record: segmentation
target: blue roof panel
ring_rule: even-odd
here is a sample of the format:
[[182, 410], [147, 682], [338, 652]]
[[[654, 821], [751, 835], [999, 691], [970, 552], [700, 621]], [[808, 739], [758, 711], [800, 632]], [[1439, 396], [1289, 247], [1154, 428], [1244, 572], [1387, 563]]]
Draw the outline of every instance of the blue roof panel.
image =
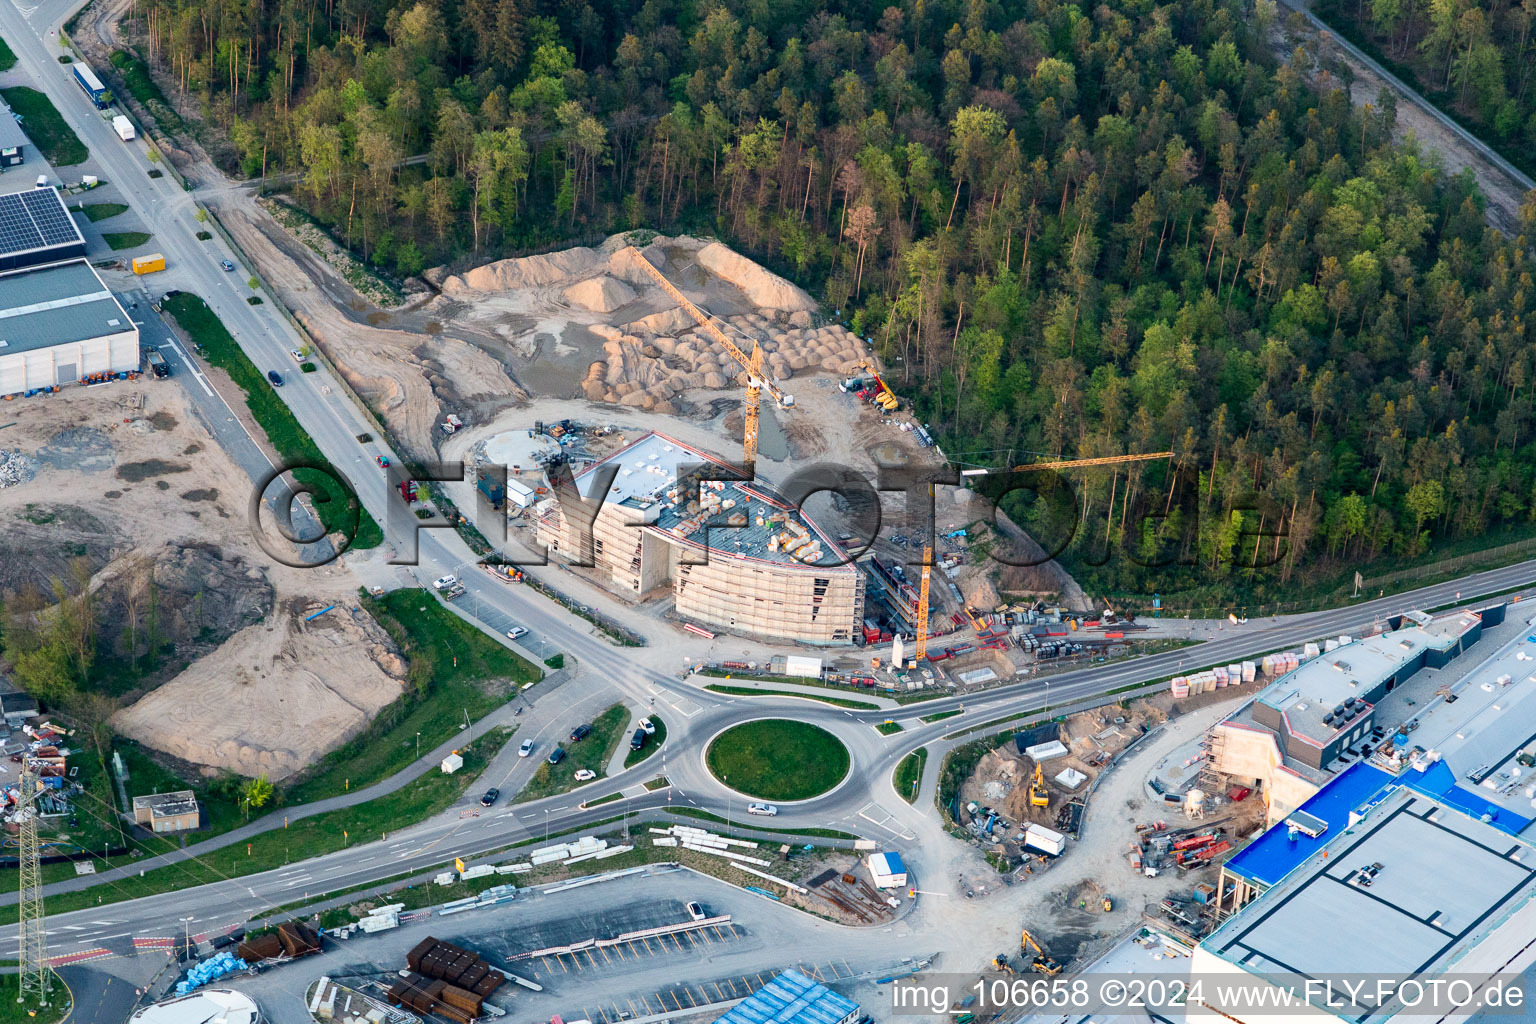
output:
[[857, 1012], [858, 1004], [834, 992], [793, 969], [782, 972], [766, 985], [718, 1018], [715, 1024], [838, 1024]]
[[1377, 797], [1396, 781], [1392, 775], [1360, 760], [1343, 771], [1297, 809], [1329, 823], [1328, 828], [1316, 839], [1301, 833], [1293, 840], [1289, 835], [1289, 828], [1283, 820], [1274, 825], [1240, 852], [1225, 862], [1225, 867], [1238, 874], [1267, 886], [1275, 884], [1348, 826], [1350, 813]]
[[1480, 820], [1487, 814], [1490, 826], [1517, 837], [1532, 823], [1532, 819], [1501, 808], [1472, 790], [1459, 784], [1450, 767], [1442, 760], [1434, 763], [1421, 773], [1412, 769], [1404, 777], [1410, 788], [1446, 802], [1469, 816]]

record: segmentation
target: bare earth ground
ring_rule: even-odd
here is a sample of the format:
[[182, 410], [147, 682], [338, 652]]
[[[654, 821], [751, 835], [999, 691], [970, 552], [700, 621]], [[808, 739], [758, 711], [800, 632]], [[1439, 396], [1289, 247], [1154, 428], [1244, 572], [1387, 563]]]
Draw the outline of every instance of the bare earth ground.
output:
[[[93, 388], [70, 388], [53, 397], [7, 402], [0, 445], [37, 460], [37, 473], [27, 482], [0, 489], [0, 522], [5, 525], [0, 586], [11, 590], [31, 582], [47, 590], [50, 577], [66, 575], [71, 557], [87, 556], [103, 613], [103, 637], [115, 633], [119, 594], [142, 593], [151, 578], [158, 590], [163, 631], [186, 636], [177, 656], [196, 660], [144, 696], [132, 691], [113, 723], [122, 733], [186, 760], [249, 774], [288, 775], [365, 727], [379, 709], [399, 695], [403, 666], [376, 623], [347, 611], [356, 601], [356, 581], [342, 565], [301, 571], [272, 563], [251, 539], [246, 508], [252, 484], [194, 418], [179, 385], [142, 379]], [[311, 624], [300, 624], [300, 613], [335, 602], [339, 607]], [[220, 646], [198, 642], [203, 630], [231, 637]], [[143, 407], [126, 405], [142, 395]]]

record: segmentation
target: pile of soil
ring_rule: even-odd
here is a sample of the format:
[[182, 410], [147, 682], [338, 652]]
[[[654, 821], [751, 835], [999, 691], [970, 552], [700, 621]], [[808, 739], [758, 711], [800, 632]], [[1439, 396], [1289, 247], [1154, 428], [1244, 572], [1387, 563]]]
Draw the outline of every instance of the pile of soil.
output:
[[805, 291], [718, 242], [712, 242], [699, 250], [696, 256], [699, 265], [723, 280], [735, 285], [760, 309], [815, 312], [817, 304]]

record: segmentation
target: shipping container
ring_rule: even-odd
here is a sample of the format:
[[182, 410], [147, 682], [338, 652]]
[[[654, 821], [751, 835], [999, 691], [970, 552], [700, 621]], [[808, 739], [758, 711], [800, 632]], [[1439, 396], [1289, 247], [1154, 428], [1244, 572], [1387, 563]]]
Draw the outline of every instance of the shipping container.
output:
[[132, 258], [132, 269], [135, 274], [144, 274], [166, 270], [166, 260], [163, 254], [155, 253]]

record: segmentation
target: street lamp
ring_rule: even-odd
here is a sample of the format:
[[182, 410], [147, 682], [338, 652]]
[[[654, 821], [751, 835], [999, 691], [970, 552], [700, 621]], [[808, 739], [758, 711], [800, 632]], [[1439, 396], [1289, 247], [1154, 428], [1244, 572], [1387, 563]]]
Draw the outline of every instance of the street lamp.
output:
[[184, 925], [184, 936], [183, 959], [191, 959], [190, 928], [190, 922], [196, 918], [190, 916], [179, 919]]

